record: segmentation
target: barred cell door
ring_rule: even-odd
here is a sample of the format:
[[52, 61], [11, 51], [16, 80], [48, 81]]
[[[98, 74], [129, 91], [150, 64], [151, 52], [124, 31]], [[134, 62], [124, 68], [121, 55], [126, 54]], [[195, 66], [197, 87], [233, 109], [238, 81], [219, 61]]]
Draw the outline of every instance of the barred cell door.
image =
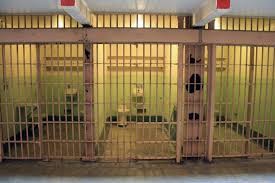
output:
[[0, 155], [1, 159], [41, 159], [42, 155], [42, 138], [40, 134], [41, 124], [41, 111], [40, 98], [41, 94], [39, 91], [40, 85], [39, 81], [40, 79], [37, 73], [40, 72], [40, 63], [36, 61], [39, 56], [37, 53], [37, 46], [33, 44], [0, 44], [1, 76], [1, 90], [0, 88], [1, 98], [0, 102], [1, 104], [1, 124], [0, 128], [1, 134], [1, 151]]
[[[207, 148], [207, 112], [209, 104], [207, 95], [209, 88], [207, 80], [209, 78], [208, 65], [207, 47], [176, 44], [98, 44], [93, 46], [94, 80], [95, 101], [94, 112], [97, 133], [98, 145], [96, 154], [103, 159], [129, 160], [134, 159], [174, 159], [177, 157], [178, 162], [182, 157], [205, 157]], [[100, 123], [104, 120], [105, 124]]]
[[121, 161], [137, 159], [164, 159], [175, 158], [176, 138], [176, 124], [177, 70], [177, 45], [165, 44], [93, 44], [94, 96], [94, 116], [97, 142], [96, 151], [96, 156], [100, 159]]

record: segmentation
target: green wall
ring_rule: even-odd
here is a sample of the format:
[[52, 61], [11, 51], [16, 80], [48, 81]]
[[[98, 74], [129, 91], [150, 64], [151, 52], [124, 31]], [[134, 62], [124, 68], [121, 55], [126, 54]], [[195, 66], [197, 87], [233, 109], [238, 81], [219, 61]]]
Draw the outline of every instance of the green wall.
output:
[[[221, 47], [217, 47], [217, 57], [220, 58], [222, 57], [229, 58], [222, 64], [226, 66], [226, 70], [222, 72], [217, 72], [216, 77], [216, 110], [220, 111], [228, 120], [237, 121], [244, 124], [247, 119], [247, 107], [249, 85], [250, 57], [250, 48], [244, 47], [241, 48], [237, 46], [236, 47], [230, 46], [232, 47], [223, 47], [223, 52]], [[262, 48], [255, 48], [254, 51], [255, 54], [254, 59], [254, 68], [252, 94], [252, 101], [254, 101], [252, 109], [253, 120], [252, 128], [268, 136], [274, 137], [275, 133], [275, 113], [271, 110], [275, 108], [275, 98], [271, 95], [275, 93], [275, 87], [272, 88], [272, 80], [274, 77], [274, 49]], [[217, 67], [221, 67], [221, 63], [217, 63]], [[268, 121], [273, 120], [273, 123]], [[224, 103], [220, 105], [219, 103]]]

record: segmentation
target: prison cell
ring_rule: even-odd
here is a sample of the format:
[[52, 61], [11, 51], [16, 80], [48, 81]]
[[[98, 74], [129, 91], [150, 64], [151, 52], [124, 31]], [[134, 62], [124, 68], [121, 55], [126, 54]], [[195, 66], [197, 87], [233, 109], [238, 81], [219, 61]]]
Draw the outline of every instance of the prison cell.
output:
[[[5, 159], [71, 159], [115, 161], [142, 159], [204, 158], [209, 152], [209, 141], [213, 141], [213, 157], [246, 157], [274, 155], [274, 115], [272, 110], [274, 106], [274, 47], [249, 45], [209, 45], [181, 43], [143, 43], [121, 42], [94, 43], [76, 42], [62, 43], [52, 42], [50, 43], [0, 43], [0, 53], [2, 77], [1, 82], [1, 157]], [[169, 15], [147, 15], [143, 14], [121, 15], [92, 14], [94, 28], [162, 28], [166, 29], [179, 28], [188, 28], [188, 18]], [[47, 16], [3, 16], [2, 28], [76, 28], [81, 26], [65, 15]], [[274, 19], [223, 17], [215, 22], [215, 29], [230, 30], [274, 31]], [[212, 131], [210, 121], [214, 122]], [[210, 24], [205, 28], [211, 28]]]
[[274, 153], [274, 146], [273, 141], [274, 135], [272, 130], [274, 123], [273, 113], [272, 111], [274, 103], [272, 96], [274, 92], [273, 84], [274, 76], [274, 47], [226, 46], [220, 46], [216, 48], [221, 59], [217, 63], [220, 68], [216, 78], [216, 87], [219, 87], [220, 89], [216, 96], [215, 110], [216, 116], [214, 139], [214, 154], [217, 156], [242, 156], [265, 155]]

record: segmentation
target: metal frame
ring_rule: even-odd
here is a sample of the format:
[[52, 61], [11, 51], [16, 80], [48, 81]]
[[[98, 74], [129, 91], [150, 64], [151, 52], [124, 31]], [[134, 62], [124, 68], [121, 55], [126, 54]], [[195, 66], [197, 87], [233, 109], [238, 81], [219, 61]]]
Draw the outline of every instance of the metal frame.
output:
[[[196, 44], [203, 44], [210, 45], [208, 44], [223, 45], [234, 45], [275, 46], [275, 32], [260, 32], [228, 31], [208, 30], [174, 29], [99, 29], [55, 29], [51, 30], [47, 29], [0, 29], [0, 43], [49, 43], [53, 42], [64, 43], [70, 43], [75, 42], [80, 43], [84, 41], [88, 41], [92, 43], [173, 43]], [[228, 39], [224, 39], [225, 36]]]
[[[36, 68], [36, 80], [37, 100], [29, 103], [37, 103], [37, 121], [39, 132], [38, 141], [34, 140], [31, 142], [39, 145], [39, 155], [34, 157], [38, 159], [44, 158], [45, 149], [42, 143], [58, 143], [62, 146], [69, 143], [79, 143], [79, 150], [84, 143], [85, 152], [81, 155], [81, 159], [90, 161], [99, 158], [113, 158], [112, 153], [110, 157], [96, 155], [96, 151], [100, 151], [101, 146], [96, 145], [96, 143], [107, 143], [118, 146], [124, 146], [124, 153], [128, 143], [131, 149], [141, 144], [161, 144], [162, 151], [166, 143], [171, 144], [175, 142], [171, 140], [134, 140], [132, 135], [127, 142], [125, 131], [122, 134], [123, 141], [118, 140], [119, 136], [109, 139], [99, 140], [95, 138], [95, 132], [98, 121], [99, 112], [95, 108], [102, 104], [105, 111], [108, 107], [104, 96], [104, 103], [98, 101], [99, 93], [95, 93], [101, 86], [106, 87], [105, 78], [102, 85], [97, 77], [95, 80], [93, 76], [98, 76], [99, 68], [108, 64], [113, 65], [110, 69], [110, 87], [116, 86], [116, 98], [118, 99], [118, 88], [121, 84], [118, 80], [118, 72], [122, 72], [123, 84], [122, 82], [123, 93], [125, 93], [125, 72], [135, 73], [137, 77], [138, 70], [126, 69], [125, 59], [129, 59], [131, 64], [139, 59], [143, 60], [143, 65], [140, 71], [143, 73], [141, 83], [145, 86], [145, 60], [149, 61], [150, 67], [148, 71], [152, 72], [152, 58], [156, 61], [157, 68], [163, 56], [159, 56], [159, 50], [162, 46], [165, 54], [165, 46], [170, 46], [170, 58], [172, 44], [178, 44], [177, 83], [177, 107], [178, 113], [176, 122], [167, 122], [171, 125], [177, 125], [176, 144], [176, 152], [174, 156], [133, 156], [125, 157], [131, 159], [163, 159], [176, 158], [177, 163], [181, 161], [182, 157], [201, 157], [198, 150], [190, 154], [182, 152], [183, 143], [205, 143], [207, 147], [204, 155], [210, 161], [216, 157], [255, 156], [259, 154], [250, 147], [250, 141], [256, 141], [257, 145], [264, 146], [267, 139], [270, 147], [270, 140], [274, 140], [273, 136], [264, 137], [259, 134], [254, 135], [251, 128], [258, 123], [264, 123], [265, 129], [268, 122], [273, 123], [266, 111], [264, 119], [255, 119], [252, 113], [255, 109], [255, 101], [257, 97], [261, 100], [261, 96], [256, 95], [255, 85], [260, 88], [260, 93], [267, 99], [268, 91], [262, 94], [263, 84], [263, 68], [266, 64], [269, 70], [273, 64], [274, 69], [274, 56], [269, 56], [272, 48], [274, 52], [275, 40], [275, 32], [232, 31], [226, 30], [221, 31], [215, 30], [173, 29], [158, 29], [96, 28], [90, 29], [85, 28], [81, 29], [0, 29], [0, 43], [2, 47], [3, 72], [6, 72], [5, 45], [15, 45], [18, 53], [18, 44], [36, 44], [36, 63], [32, 63]], [[85, 129], [84, 134], [86, 139], [69, 140], [67, 132], [69, 124], [65, 123], [66, 138], [43, 140], [43, 127], [49, 122], [43, 122], [41, 111], [42, 105], [41, 94], [42, 73], [41, 66], [41, 52], [47, 43], [68, 44], [75, 43], [83, 45], [83, 70], [84, 102], [85, 107], [84, 112], [85, 120], [82, 124], [78, 118], [78, 125], [84, 124]], [[215, 98], [216, 84], [216, 46], [229, 49], [226, 54], [221, 51], [222, 56], [230, 56], [230, 51], [234, 53], [233, 63], [227, 63], [226, 68], [232, 67], [233, 77], [233, 90], [241, 85], [240, 78], [235, 78], [242, 67], [249, 71], [248, 80], [249, 80], [246, 113], [246, 119], [240, 122], [247, 128], [236, 126], [247, 139], [232, 138], [234, 123], [228, 119], [234, 115], [229, 109], [230, 105], [234, 106], [240, 102], [225, 100], [219, 105], [225, 105], [226, 117], [225, 121], [215, 121], [215, 107], [217, 101]], [[207, 125], [207, 139], [183, 139], [183, 125], [190, 125], [186, 119], [186, 110], [194, 108], [197, 101], [201, 114], [206, 113], [206, 119], [202, 123]], [[207, 66], [207, 80], [206, 85], [207, 105], [201, 92], [198, 100], [184, 100], [184, 85], [189, 83], [183, 79], [189, 74], [191, 66], [195, 72], [202, 72]], [[245, 153], [236, 153], [222, 154], [213, 152], [218, 141], [214, 139], [215, 132], [220, 132], [223, 127], [226, 134], [226, 128], [230, 129], [230, 138], [222, 140], [223, 144], [229, 143], [230, 147], [235, 145], [233, 141], [245, 142]], [[189, 58], [183, 56], [192, 48], [192, 55], [204, 57], [203, 47], [208, 47], [208, 60], [203, 58], [204, 62], [194, 67], [187, 63]], [[240, 56], [240, 63], [236, 63], [235, 55], [237, 49], [241, 49], [243, 44], [246, 49], [250, 46], [250, 51], [246, 51], [246, 57], [250, 53], [250, 65], [243, 64]], [[166, 123], [162, 118], [160, 127], [150, 122], [146, 125], [143, 114], [142, 123], [135, 126], [135, 130], [140, 129], [144, 135], [147, 126], [155, 130], [159, 129], [164, 132]], [[99, 54], [106, 55], [105, 47], [109, 47], [109, 62], [99, 59]], [[141, 46], [143, 52], [142, 56], [132, 53], [135, 45]], [[158, 79], [159, 70], [156, 69], [157, 81], [153, 82], [150, 75], [150, 86], [160, 87]], [[255, 70], [260, 67], [260, 83], [255, 83], [257, 73]], [[263, 55], [264, 46], [268, 48], [267, 64]], [[104, 129], [104, 136], [107, 130], [115, 130], [111, 120], [105, 124], [110, 124], [110, 129]], [[125, 49], [130, 45], [130, 55], [125, 55]], [[274, 143], [273, 150], [261, 154], [274, 155]], [[102, 44], [104, 53], [99, 53], [98, 48]], [[152, 56], [152, 47], [156, 47], [156, 55]], [[164, 98], [165, 94], [160, 95], [157, 91], [153, 95]], [[179, 20], [178, 28], [182, 28], [183, 20]], [[224, 75], [228, 84], [229, 71]], [[149, 104], [161, 108], [157, 102], [153, 105], [150, 100]], [[149, 56], [144, 55], [147, 47], [149, 51]], [[111, 77], [112, 67], [116, 78]], [[113, 104], [118, 106], [118, 102], [109, 105], [111, 110]], [[60, 156], [52, 156], [58, 158], [63, 158], [62, 151]], [[7, 143], [18, 143], [9, 139]], [[119, 50], [123, 50], [123, 55], [119, 55]], [[13, 63], [15, 67], [19, 67], [19, 63]], [[76, 158], [74, 154], [66, 158]], [[202, 110], [206, 104], [207, 112]], [[119, 71], [120, 62], [122, 58], [122, 65]], [[62, 102], [58, 101], [59, 110]], [[274, 74], [271, 85], [273, 89]], [[132, 92], [130, 87], [130, 96], [132, 99]], [[240, 91], [232, 95], [240, 95]], [[4, 155], [0, 153], [0, 161]], [[162, 63], [171, 65], [171, 58], [169, 63]], [[23, 159], [30, 159], [26, 155]], [[11, 105], [15, 104], [12, 98]], [[65, 112], [67, 104], [65, 99]], [[258, 59], [258, 53], [262, 57]], [[273, 63], [269, 61], [273, 57]], [[130, 86], [134, 81], [130, 80]], [[54, 105], [54, 99], [50, 102]], [[59, 121], [60, 127], [63, 121]], [[167, 84], [172, 86], [171, 81]], [[14, 159], [20, 158], [15, 155]], [[3, 80], [4, 88], [6, 82]], [[119, 162], [121, 157], [117, 156]], [[166, 84], [163, 79], [163, 86]], [[126, 98], [123, 97], [123, 104]], [[69, 57], [72, 62], [73, 57]], [[64, 76], [66, 71], [64, 66]], [[182, 73], [186, 69], [185, 75]], [[17, 68], [17, 77], [19, 71]], [[146, 100], [141, 102], [145, 104]]]
[[215, 46], [212, 46], [212, 45], [208, 47], [209, 58], [208, 67], [208, 73], [207, 71], [208, 77], [208, 86], [207, 90], [208, 95], [207, 102], [207, 129], [208, 133], [207, 144], [207, 159], [210, 163], [212, 161], [213, 151], [213, 141], [214, 125], [215, 115], [214, 117], [215, 107], [215, 93], [216, 87], [215, 89], [216, 79], [216, 50]]

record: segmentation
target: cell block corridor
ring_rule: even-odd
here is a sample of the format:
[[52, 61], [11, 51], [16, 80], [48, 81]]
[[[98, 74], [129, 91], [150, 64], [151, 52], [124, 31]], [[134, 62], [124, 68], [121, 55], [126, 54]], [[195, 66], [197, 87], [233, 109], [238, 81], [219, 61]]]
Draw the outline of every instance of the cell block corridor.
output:
[[[274, 156], [275, 152], [274, 142], [275, 138], [275, 89], [274, 85], [275, 71], [275, 53], [273, 45], [245, 44], [238, 44], [238, 40], [230, 44], [212, 43], [217, 40], [209, 32], [209, 43], [187, 41], [171, 41], [161, 42], [162, 38], [157, 36], [164, 32], [173, 39], [172, 33], [180, 35], [183, 31], [188, 39], [198, 35], [202, 36], [210, 31], [217, 31], [216, 34], [225, 33], [230, 37], [241, 30], [240, 35], [275, 31], [275, 19], [225, 17], [217, 18], [213, 24], [199, 30], [185, 30], [190, 20], [186, 17], [179, 17], [171, 15], [123, 14], [99, 14], [91, 16], [95, 28], [84, 28], [68, 16], [63, 15], [43, 16], [0, 16], [5, 21], [0, 30], [22, 28], [22, 30], [37, 31], [58, 30], [68, 35], [68, 31], [74, 31], [72, 35], [80, 35], [86, 39], [94, 39], [99, 41], [46, 41], [35, 43], [26, 39], [21, 43], [0, 42], [0, 137], [0, 159], [68, 159], [90, 161], [117, 161], [171, 159], [182, 160], [190, 158], [204, 158], [210, 154], [215, 158], [236, 157], [257, 157]], [[107, 38], [95, 38], [88, 34], [90, 30], [96, 30], [95, 34], [100, 34], [100, 30], [110, 36], [109, 30], [122, 37], [118, 31], [126, 31], [126, 37], [133, 31], [139, 32], [138, 37], [127, 37], [137, 41], [128, 41], [123, 38], [117, 42]], [[157, 42], [139, 41], [139, 37], [146, 37], [151, 31], [155, 31]]]

